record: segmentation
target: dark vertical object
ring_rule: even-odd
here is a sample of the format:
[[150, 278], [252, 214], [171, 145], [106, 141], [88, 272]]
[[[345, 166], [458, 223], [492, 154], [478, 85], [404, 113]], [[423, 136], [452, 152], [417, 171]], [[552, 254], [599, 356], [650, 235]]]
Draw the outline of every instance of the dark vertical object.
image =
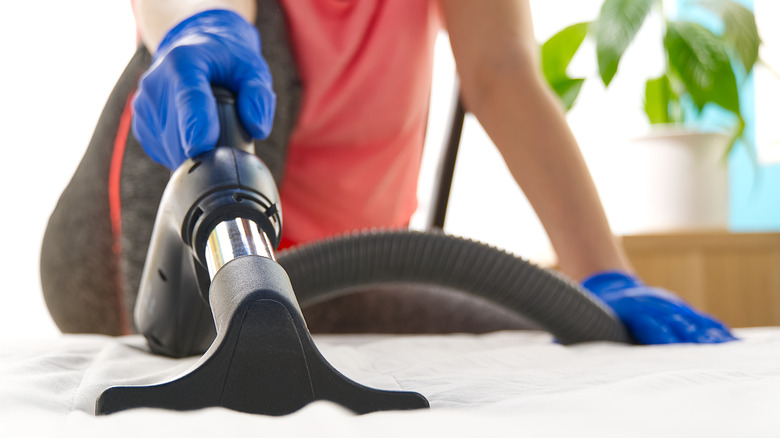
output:
[[454, 173], [454, 169], [461, 137], [464, 120], [466, 112], [462, 102], [461, 94], [458, 92], [456, 107], [452, 119], [448, 141], [437, 171], [434, 193], [435, 199], [433, 208], [433, 212], [428, 229], [442, 229], [444, 225], [446, 212]]
[[299, 113], [303, 89], [298, 67], [293, 54], [284, 11], [277, 0], [257, 0], [257, 14], [255, 23], [262, 40], [262, 54], [270, 69], [273, 82], [273, 88], [277, 97], [273, 126], [269, 137], [263, 140], [255, 140], [255, 152], [272, 173], [278, 187], [281, 187], [287, 156], [288, 143], [297, 120]]

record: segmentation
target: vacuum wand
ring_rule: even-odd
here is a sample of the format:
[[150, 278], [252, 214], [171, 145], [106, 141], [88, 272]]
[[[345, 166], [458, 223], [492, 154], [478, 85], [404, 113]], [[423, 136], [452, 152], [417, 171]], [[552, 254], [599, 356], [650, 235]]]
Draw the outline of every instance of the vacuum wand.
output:
[[218, 271], [227, 263], [239, 257], [246, 256], [259, 256], [276, 261], [272, 244], [266, 233], [259, 229], [256, 223], [248, 219], [236, 218], [219, 223], [209, 235], [206, 245], [206, 259], [209, 276], [212, 280]]
[[[330, 400], [359, 413], [428, 407], [428, 401], [419, 393], [381, 390], [363, 386], [342, 375], [326, 361], [312, 340], [287, 273], [276, 261], [274, 251], [281, 238], [282, 217], [278, 191], [270, 171], [253, 152], [253, 143], [240, 123], [233, 95], [224, 89], [214, 88], [220, 125], [220, 136], [215, 149], [188, 160], [175, 171], [166, 187], [158, 212], [141, 280], [135, 312], [135, 324], [153, 352], [175, 357], [181, 357], [205, 352], [199, 361], [183, 375], [149, 386], [117, 386], [106, 389], [96, 401], [96, 413], [105, 414], [138, 407], [155, 407], [179, 410], [189, 410], [219, 406], [244, 412], [284, 416], [316, 400]], [[203, 330], [205, 319], [213, 319], [213, 325]]]

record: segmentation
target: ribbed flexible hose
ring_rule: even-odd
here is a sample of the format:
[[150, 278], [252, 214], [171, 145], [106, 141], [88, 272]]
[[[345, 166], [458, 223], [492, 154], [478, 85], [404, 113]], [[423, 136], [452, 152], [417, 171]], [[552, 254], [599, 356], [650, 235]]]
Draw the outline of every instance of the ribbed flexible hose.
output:
[[442, 287], [478, 296], [518, 314], [551, 333], [563, 344], [602, 340], [620, 342], [630, 342], [630, 337], [623, 326], [610, 310], [584, 292], [580, 287], [549, 270], [541, 268], [496, 248], [477, 242], [434, 232], [421, 232], [403, 230], [361, 232], [328, 239], [297, 247], [281, 253], [278, 260], [288, 273], [299, 301], [303, 307], [353, 292], [378, 287], [386, 290], [389, 284], [421, 284]]

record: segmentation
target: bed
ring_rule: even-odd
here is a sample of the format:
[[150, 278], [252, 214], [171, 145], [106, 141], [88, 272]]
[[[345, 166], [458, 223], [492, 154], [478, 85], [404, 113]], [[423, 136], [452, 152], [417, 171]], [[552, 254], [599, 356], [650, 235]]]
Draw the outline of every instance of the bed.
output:
[[271, 417], [245, 414], [218, 408], [183, 413], [151, 409], [133, 410], [102, 417], [93, 416], [95, 399], [102, 389], [115, 384], [150, 383], [186, 370], [197, 358], [171, 359], [149, 354], [142, 336], [114, 338], [94, 335], [68, 335], [38, 339], [4, 338], [0, 350], [0, 412], [2, 436], [56, 436], [60, 437], [174, 435], [193, 437], [238, 436], [252, 433], [261, 436], [441, 436], [454, 437], [493, 436], [718, 436], [780, 436], [780, 327], [737, 329], [740, 342], [718, 345], [631, 346], [600, 341], [562, 347], [547, 333], [535, 331], [502, 331], [484, 334], [408, 335], [315, 335], [315, 340], [324, 355], [338, 369], [355, 381], [379, 388], [414, 390], [426, 395], [432, 407], [428, 410], [376, 413], [358, 416], [330, 402], [316, 402], [287, 417]]

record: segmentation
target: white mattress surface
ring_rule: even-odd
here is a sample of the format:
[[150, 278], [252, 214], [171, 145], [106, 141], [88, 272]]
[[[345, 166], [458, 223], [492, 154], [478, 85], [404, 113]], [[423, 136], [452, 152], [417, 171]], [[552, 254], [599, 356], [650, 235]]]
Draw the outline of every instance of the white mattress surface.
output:
[[394, 437], [405, 436], [456, 437], [507, 436], [555, 437], [559, 436], [692, 437], [780, 436], [780, 328], [768, 327], [737, 330], [741, 341], [722, 345], [630, 346], [607, 343], [593, 343], [566, 347], [554, 343], [548, 334], [536, 332], [501, 332], [484, 335], [388, 336], [381, 335], [315, 336], [315, 340], [324, 355], [340, 372], [361, 383], [378, 388], [414, 390], [428, 397], [431, 410], [374, 413], [359, 417], [330, 402], [316, 402], [287, 417], [272, 417], [244, 414], [218, 408], [183, 413], [152, 409], [139, 409], [102, 417], [93, 416], [95, 398], [109, 385], [156, 382], [185, 371], [197, 358], [175, 360], [149, 354], [141, 336], [119, 338], [85, 335], [69, 335], [51, 339], [0, 339], [0, 436], [113, 437], [179, 436], [194, 437], [285, 436]]

